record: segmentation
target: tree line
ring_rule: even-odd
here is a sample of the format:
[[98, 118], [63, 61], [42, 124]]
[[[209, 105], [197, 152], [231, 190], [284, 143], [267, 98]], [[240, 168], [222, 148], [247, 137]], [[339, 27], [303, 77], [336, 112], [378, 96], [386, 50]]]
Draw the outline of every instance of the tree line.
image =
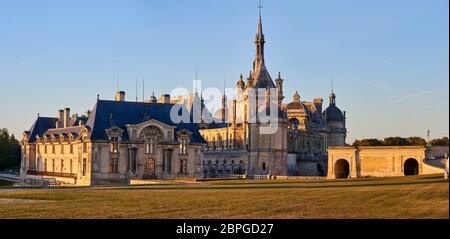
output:
[[[409, 137], [405, 138], [401, 137], [388, 137], [383, 140], [375, 139], [370, 139], [356, 140], [353, 144], [354, 147], [365, 146], [425, 146], [428, 144], [426, 140], [420, 137]], [[444, 138], [434, 139], [429, 142], [430, 145], [435, 146], [449, 146], [449, 138], [447, 137], [442, 137]]]
[[20, 146], [19, 142], [12, 133], [12, 135], [9, 135], [9, 133], [7, 129], [0, 129], [0, 170], [2, 170], [16, 168], [20, 167]]

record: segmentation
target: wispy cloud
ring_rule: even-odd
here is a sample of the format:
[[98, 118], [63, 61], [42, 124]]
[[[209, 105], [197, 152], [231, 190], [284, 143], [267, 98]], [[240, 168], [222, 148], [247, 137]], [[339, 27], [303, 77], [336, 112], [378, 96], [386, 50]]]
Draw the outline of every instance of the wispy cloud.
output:
[[438, 93], [442, 90], [440, 89], [434, 89], [432, 90], [428, 90], [411, 93], [406, 95], [401, 95], [403, 96], [396, 97], [389, 101], [388, 104], [397, 104], [413, 100], [414, 102], [426, 100], [424, 99], [431, 99], [440, 97], [443, 96]]
[[366, 78], [368, 77], [363, 77], [359, 75], [355, 75], [351, 76], [352, 79], [366, 84], [372, 87], [378, 88], [378, 89], [389, 92], [393, 90], [392, 89], [390, 86], [377, 81]]
[[55, 47], [39, 55], [23, 61], [18, 63], [19, 66], [30, 66], [52, 55], [61, 49], [63, 47]]

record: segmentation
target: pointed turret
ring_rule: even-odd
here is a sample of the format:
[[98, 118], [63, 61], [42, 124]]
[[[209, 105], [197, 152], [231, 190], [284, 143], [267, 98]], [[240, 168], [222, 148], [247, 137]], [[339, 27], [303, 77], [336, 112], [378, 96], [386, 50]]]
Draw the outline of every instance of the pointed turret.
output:
[[237, 82], [236, 87], [239, 89], [244, 90], [245, 86], [245, 83], [243, 79], [243, 75], [241, 73], [240, 78], [241, 79]]
[[264, 51], [265, 43], [265, 37], [263, 32], [262, 17], [260, 12], [258, 21], [258, 25], [256, 37], [255, 41], [256, 49], [256, 54], [255, 59], [253, 65], [253, 72], [252, 76], [253, 80], [253, 88], [276, 88], [274, 83], [265, 65]]

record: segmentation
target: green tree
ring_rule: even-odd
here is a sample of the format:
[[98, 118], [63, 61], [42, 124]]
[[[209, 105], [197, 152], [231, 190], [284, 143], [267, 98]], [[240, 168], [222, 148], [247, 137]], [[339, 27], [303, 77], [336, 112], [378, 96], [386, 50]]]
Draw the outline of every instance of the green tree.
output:
[[442, 137], [444, 138], [436, 139], [435, 139], [430, 142], [432, 146], [449, 146], [449, 138], [447, 137]]
[[409, 143], [409, 145], [414, 146], [426, 146], [427, 143], [426, 140], [420, 137], [410, 137], [406, 139]]
[[364, 146], [383, 146], [383, 142], [377, 139], [364, 139], [362, 140], [356, 140], [353, 144], [353, 146], [357, 147]]
[[6, 129], [0, 129], [0, 170], [3, 170], [9, 168], [19, 167], [20, 165], [20, 146], [18, 141], [16, 140], [14, 135], [10, 136], [8, 130]]
[[410, 144], [410, 143], [407, 139], [400, 137], [387, 137], [389, 138], [385, 138], [384, 141], [383, 140], [385, 146], [409, 146]]

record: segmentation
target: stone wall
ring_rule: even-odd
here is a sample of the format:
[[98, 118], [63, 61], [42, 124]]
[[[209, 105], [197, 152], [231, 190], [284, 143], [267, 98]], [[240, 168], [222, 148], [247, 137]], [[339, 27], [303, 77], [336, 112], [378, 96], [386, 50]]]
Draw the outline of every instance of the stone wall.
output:
[[330, 147], [328, 158], [328, 178], [332, 179], [346, 177], [380, 177], [403, 176], [411, 174], [416, 174], [421, 175], [442, 173], [442, 171], [429, 166], [424, 163], [426, 148], [419, 146], [406, 146], [402, 147], [362, 147], [358, 148], [350, 147]]

